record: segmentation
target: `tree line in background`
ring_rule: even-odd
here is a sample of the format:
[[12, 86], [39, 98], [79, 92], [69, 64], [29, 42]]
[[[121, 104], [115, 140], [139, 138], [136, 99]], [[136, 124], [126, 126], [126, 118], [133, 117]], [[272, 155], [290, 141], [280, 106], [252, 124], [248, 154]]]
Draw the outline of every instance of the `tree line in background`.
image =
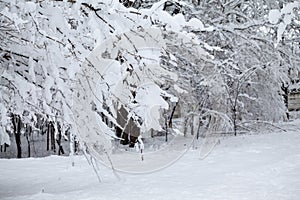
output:
[[[27, 117], [25, 112], [22, 116], [15, 114], [11, 114], [10, 118], [11, 120], [12, 127], [6, 130], [10, 137], [15, 139], [8, 145], [6, 142], [3, 146], [2, 144], [0, 149], [2, 156], [0, 157], [15, 157], [19, 158], [26, 157], [36, 157], [48, 155], [52, 154], [63, 155], [65, 154], [65, 151], [69, 152], [69, 146], [62, 143], [69, 141], [69, 136], [68, 129], [62, 129], [60, 122], [51, 121], [48, 117], [48, 119], [36, 114], [35, 119], [31, 118], [28, 122], [26, 118]], [[12, 150], [11, 148], [7, 152], [7, 147], [13, 146]], [[15, 144], [10, 144], [13, 142]], [[65, 130], [65, 132], [61, 131]]]
[[[76, 85], [80, 80], [76, 80], [76, 74], [81, 73], [82, 66], [93, 49], [111, 37], [131, 31], [150, 28], [159, 28], [168, 42], [167, 51], [161, 53], [160, 62], [167, 70], [178, 75], [178, 80], [170, 80], [159, 87], [179, 97], [178, 103], [183, 121], [183, 132], [198, 133], [200, 129], [193, 130], [195, 123], [205, 127], [212, 132], [227, 132], [237, 134], [244, 131], [250, 131], [257, 122], [274, 122], [288, 120], [287, 99], [288, 89], [292, 79], [298, 76], [300, 64], [300, 2], [284, 0], [277, 1], [259, 0], [249, 1], [239, 0], [235, 1], [225, 0], [158, 1], [154, 0], [90, 1], [18, 1], [0, 0], [0, 66], [0, 110], [1, 114], [0, 131], [1, 151], [4, 151], [15, 143], [17, 157], [49, 155], [50, 150], [61, 155], [69, 151], [73, 153], [76, 130], [73, 118], [72, 101]], [[165, 114], [165, 120], [161, 120], [162, 125], [172, 120], [172, 106]], [[177, 92], [172, 88], [175, 84], [184, 92]], [[187, 39], [179, 39], [178, 33], [185, 35]], [[63, 145], [65, 140], [69, 140], [71, 146]], [[172, 125], [163, 125], [165, 132]], [[25, 147], [27, 155], [21, 153]]]

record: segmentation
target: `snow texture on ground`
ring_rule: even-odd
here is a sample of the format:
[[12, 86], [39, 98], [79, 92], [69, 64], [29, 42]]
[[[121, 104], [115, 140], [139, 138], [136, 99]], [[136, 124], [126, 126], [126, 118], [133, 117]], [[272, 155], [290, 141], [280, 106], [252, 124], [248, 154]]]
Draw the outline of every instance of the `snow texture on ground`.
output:
[[231, 200], [277, 200], [281, 199], [288, 200], [300, 200], [300, 130], [285, 131], [268, 134], [257, 134], [223, 138], [208, 157], [203, 160], [199, 160], [199, 151], [191, 150], [181, 159], [173, 165], [155, 173], [139, 175], [118, 174], [118, 177], [110, 170], [100, 165], [101, 184], [98, 180], [92, 168], [83, 156], [74, 156], [75, 166], [71, 166], [71, 158], [54, 156], [44, 158], [14, 159], [0, 159], [0, 200], [50, 200], [63, 199], [98, 200], [107, 199], [111, 200], [126, 199], [160, 199], [164, 200], [168, 199], [177, 200], [187, 199]]

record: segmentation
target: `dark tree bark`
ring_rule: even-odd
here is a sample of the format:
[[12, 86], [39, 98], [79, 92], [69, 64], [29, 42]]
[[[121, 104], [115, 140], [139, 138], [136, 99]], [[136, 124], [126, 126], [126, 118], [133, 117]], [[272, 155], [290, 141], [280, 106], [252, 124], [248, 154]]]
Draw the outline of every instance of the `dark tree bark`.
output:
[[[286, 87], [284, 83], [283, 82], [281, 88], [283, 92], [283, 94], [282, 95], [284, 99], [284, 102], [287, 109], [288, 107], [288, 94], [289, 96], [288, 84]], [[286, 112], [287, 119], [289, 119], [290, 118], [289, 113], [290, 112]]]
[[54, 125], [52, 121], [50, 121], [49, 123], [48, 121], [47, 132], [47, 151], [51, 150], [50, 149], [54, 151], [55, 152], [56, 152], [55, 139], [55, 130]]
[[22, 158], [21, 140], [21, 132], [22, 124], [21, 119], [19, 115], [12, 114], [12, 121], [14, 130], [14, 134], [17, 148], [17, 158]]
[[178, 102], [176, 102], [176, 103], [172, 110], [169, 120], [168, 124], [171, 129], [172, 127], [172, 121], [176, 108], [178, 104]]
[[194, 115], [192, 115], [191, 118], [190, 122], [191, 130], [191, 135], [194, 135]]
[[234, 134], [236, 137], [237, 133], [237, 113], [236, 106], [232, 108], [233, 118], [233, 122]]
[[165, 136], [165, 142], [168, 142], [168, 118], [166, 113], [164, 114], [165, 116], [165, 127], [166, 131]]
[[61, 143], [62, 133], [61, 135], [62, 130], [61, 132], [61, 127], [60, 123], [57, 122], [57, 127], [58, 131], [57, 129], [58, 133], [57, 138], [56, 140], [59, 148], [58, 151], [58, 155], [64, 154], [64, 151], [62, 146]]
[[26, 126], [26, 130], [25, 134], [27, 142], [28, 150], [28, 157], [31, 157], [31, 146], [29, 137], [32, 132], [32, 128], [28, 123]]
[[0, 145], [0, 152], [6, 152], [7, 147], [9, 147], [9, 145], [5, 143], [2, 145]]
[[197, 132], [196, 139], [199, 139], [200, 135], [200, 129], [203, 125], [203, 123], [202, 119], [199, 119], [199, 124], [198, 125]]
[[56, 152], [55, 137], [55, 130], [53, 122], [50, 122], [50, 131], [51, 145], [51, 150], [53, 150], [53, 152]]
[[50, 147], [49, 149], [50, 145], [50, 123], [46, 122], [47, 124], [47, 132], [46, 130], [47, 134], [47, 151], [49, 151]]

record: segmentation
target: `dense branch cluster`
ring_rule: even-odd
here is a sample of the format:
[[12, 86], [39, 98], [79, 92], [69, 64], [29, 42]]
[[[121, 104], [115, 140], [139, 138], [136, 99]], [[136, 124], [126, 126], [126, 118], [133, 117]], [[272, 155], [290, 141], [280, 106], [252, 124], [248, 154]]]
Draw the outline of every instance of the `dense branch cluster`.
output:
[[[138, 34], [153, 28], [158, 29], [167, 46], [160, 46], [159, 56], [154, 58], [165, 71], [176, 74], [176, 78], [162, 74], [160, 82], [153, 71], [144, 72], [141, 64], [149, 54], [139, 49], [116, 48], [117, 40], [112, 43], [111, 48], [101, 53], [101, 59], [111, 59], [124, 69], [116, 82], [123, 82], [126, 87], [123, 92], [129, 90], [128, 101], [117, 106], [125, 109], [129, 119], [133, 119], [138, 126], [143, 126], [146, 117], [134, 110], [133, 106], [145, 106], [136, 100], [138, 89], [137, 82], [151, 76], [159, 89], [157, 95], [165, 99], [169, 107], [159, 108], [161, 112], [159, 122], [164, 132], [172, 127], [172, 120], [175, 108], [180, 109], [184, 127], [181, 131], [199, 132], [200, 128], [194, 130], [195, 124], [223, 132], [231, 131], [235, 133], [250, 129], [245, 125], [254, 120], [267, 121], [279, 121], [288, 119], [286, 100], [290, 81], [298, 76], [300, 63], [300, 2], [259, 0], [251, 1], [230, 1], [226, 0], [210, 1], [138, 1], [96, 1], [27, 1], [23, 0], [17, 1], [1, 0], [0, 5], [0, 113], [0, 145], [11, 144], [9, 137], [16, 139], [16, 146], [20, 146], [20, 135], [27, 139], [29, 153], [31, 144], [39, 134], [48, 137], [47, 150], [50, 150], [51, 136], [54, 150], [56, 140], [61, 154], [61, 136], [73, 139], [76, 133], [73, 109], [73, 97], [78, 85], [83, 85], [76, 74], [89, 79], [82, 66], [89, 62], [88, 56], [97, 47], [111, 38], [125, 38], [127, 32]], [[113, 99], [117, 99], [116, 95], [112, 97], [103, 93], [93, 105], [88, 101], [88, 109], [99, 112], [106, 128], [114, 132], [116, 128], [107, 122], [118, 125], [117, 115], [113, 110]], [[107, 82], [102, 85], [108, 93], [114, 86]], [[131, 41], [129, 36], [126, 41], [134, 47], [136, 41]], [[168, 102], [172, 96], [176, 96], [178, 101]], [[119, 49], [117, 56], [112, 57], [114, 49]], [[85, 97], [85, 89], [78, 95]], [[126, 128], [118, 126], [123, 132]], [[153, 127], [143, 128], [148, 131]]]

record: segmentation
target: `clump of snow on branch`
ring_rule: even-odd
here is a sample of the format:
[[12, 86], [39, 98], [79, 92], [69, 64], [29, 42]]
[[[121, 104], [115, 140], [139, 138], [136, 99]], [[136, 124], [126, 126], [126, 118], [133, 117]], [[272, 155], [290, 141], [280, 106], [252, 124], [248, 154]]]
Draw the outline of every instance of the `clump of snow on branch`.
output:
[[275, 44], [275, 47], [279, 44], [282, 39], [282, 35], [283, 35], [286, 29], [286, 28], [292, 21], [295, 16], [294, 11], [295, 8], [300, 9], [300, 2], [296, 1], [295, 2], [287, 3], [281, 10], [275, 9], [269, 11], [269, 15], [268, 18], [270, 23], [279, 25], [278, 26], [277, 31], [277, 40]]

